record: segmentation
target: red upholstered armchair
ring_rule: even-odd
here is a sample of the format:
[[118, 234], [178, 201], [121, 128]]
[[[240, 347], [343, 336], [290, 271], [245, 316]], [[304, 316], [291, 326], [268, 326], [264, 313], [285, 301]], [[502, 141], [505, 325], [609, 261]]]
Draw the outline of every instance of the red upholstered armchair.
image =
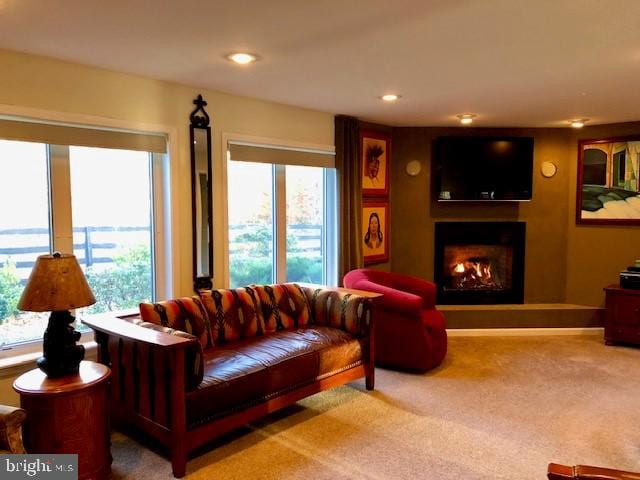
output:
[[440, 364], [447, 352], [447, 338], [444, 315], [435, 309], [435, 284], [415, 277], [369, 269], [356, 269], [346, 274], [343, 280], [345, 287], [379, 293], [385, 295], [374, 303], [375, 345], [375, 361], [377, 365], [404, 369], [426, 371]]

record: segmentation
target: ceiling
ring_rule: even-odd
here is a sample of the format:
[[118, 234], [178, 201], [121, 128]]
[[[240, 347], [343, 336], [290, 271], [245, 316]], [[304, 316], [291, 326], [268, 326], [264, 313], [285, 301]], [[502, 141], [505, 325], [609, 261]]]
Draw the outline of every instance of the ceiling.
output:
[[[366, 120], [397, 126], [455, 125], [457, 113], [477, 113], [475, 126], [567, 126], [567, 119], [585, 117], [593, 124], [640, 120], [640, 0], [243, 0], [227, 1], [205, 0], [0, 0], [0, 48], [32, 53], [138, 75], [334, 113], [350, 114]], [[246, 68], [227, 62], [224, 55], [237, 50], [255, 52], [262, 60]], [[390, 91], [403, 96], [393, 104], [384, 103], [377, 97]]]

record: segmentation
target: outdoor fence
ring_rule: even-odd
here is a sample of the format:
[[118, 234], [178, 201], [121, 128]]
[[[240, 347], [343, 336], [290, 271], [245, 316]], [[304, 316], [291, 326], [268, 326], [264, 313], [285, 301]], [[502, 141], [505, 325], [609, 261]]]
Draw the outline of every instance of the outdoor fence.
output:
[[[150, 240], [150, 226], [115, 227], [109, 226], [74, 227], [73, 232], [74, 237], [73, 250], [80, 264], [89, 267], [98, 264], [108, 265], [113, 263], [113, 256], [132, 245], [149, 244]], [[48, 228], [24, 228], [22, 229], [8, 229], [0, 230], [0, 267], [9, 259], [15, 266], [17, 275], [21, 280], [25, 281], [34, 265], [36, 256], [51, 253], [50, 240], [50, 232]]]
[[[287, 232], [288, 252], [299, 254], [305, 256], [322, 256], [324, 252], [323, 229], [323, 225], [311, 224], [291, 224], [287, 226]], [[256, 242], [267, 240], [273, 246], [274, 241], [272, 230], [268, 227], [264, 225], [248, 224], [234, 224], [229, 226], [229, 255], [249, 253], [255, 246]], [[266, 234], [259, 237], [258, 232], [262, 232]]]
[[[108, 266], [113, 263], [113, 256], [132, 245], [150, 244], [150, 226], [140, 226], [117, 227], [109, 226], [92, 226], [73, 228], [74, 239], [73, 250], [80, 264], [87, 267], [96, 266]], [[9, 259], [15, 266], [17, 275], [24, 283], [35, 263], [37, 255], [51, 253], [49, 228], [0, 229], [0, 267]], [[323, 225], [303, 224], [288, 225], [288, 252], [307, 257], [322, 257], [324, 252]], [[264, 241], [264, 237], [255, 236], [257, 232], [266, 230], [265, 226], [250, 224], [235, 224], [229, 226], [229, 255], [249, 255], [256, 247], [257, 242]]]

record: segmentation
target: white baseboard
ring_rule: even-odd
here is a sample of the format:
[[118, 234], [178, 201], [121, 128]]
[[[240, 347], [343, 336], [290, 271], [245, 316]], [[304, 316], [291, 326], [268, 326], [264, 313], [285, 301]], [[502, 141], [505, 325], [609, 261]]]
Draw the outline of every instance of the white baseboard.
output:
[[475, 329], [447, 329], [448, 336], [529, 336], [586, 335], [603, 336], [605, 330], [601, 327], [587, 327], [583, 328], [497, 328]]

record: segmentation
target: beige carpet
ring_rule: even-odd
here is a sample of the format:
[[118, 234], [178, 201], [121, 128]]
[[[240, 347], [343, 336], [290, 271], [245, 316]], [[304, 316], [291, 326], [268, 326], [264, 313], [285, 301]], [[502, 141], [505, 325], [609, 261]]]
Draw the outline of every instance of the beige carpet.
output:
[[[599, 337], [451, 337], [447, 359], [439, 369], [420, 375], [376, 369], [376, 391], [366, 392], [363, 381], [315, 395], [277, 414], [224, 437], [188, 463], [186, 479], [370, 479], [375, 480], [404, 479], [544, 479], [548, 461], [595, 464], [640, 471], [640, 350], [628, 347], [605, 347]], [[171, 479], [170, 461], [118, 432], [113, 437], [113, 478]]]

